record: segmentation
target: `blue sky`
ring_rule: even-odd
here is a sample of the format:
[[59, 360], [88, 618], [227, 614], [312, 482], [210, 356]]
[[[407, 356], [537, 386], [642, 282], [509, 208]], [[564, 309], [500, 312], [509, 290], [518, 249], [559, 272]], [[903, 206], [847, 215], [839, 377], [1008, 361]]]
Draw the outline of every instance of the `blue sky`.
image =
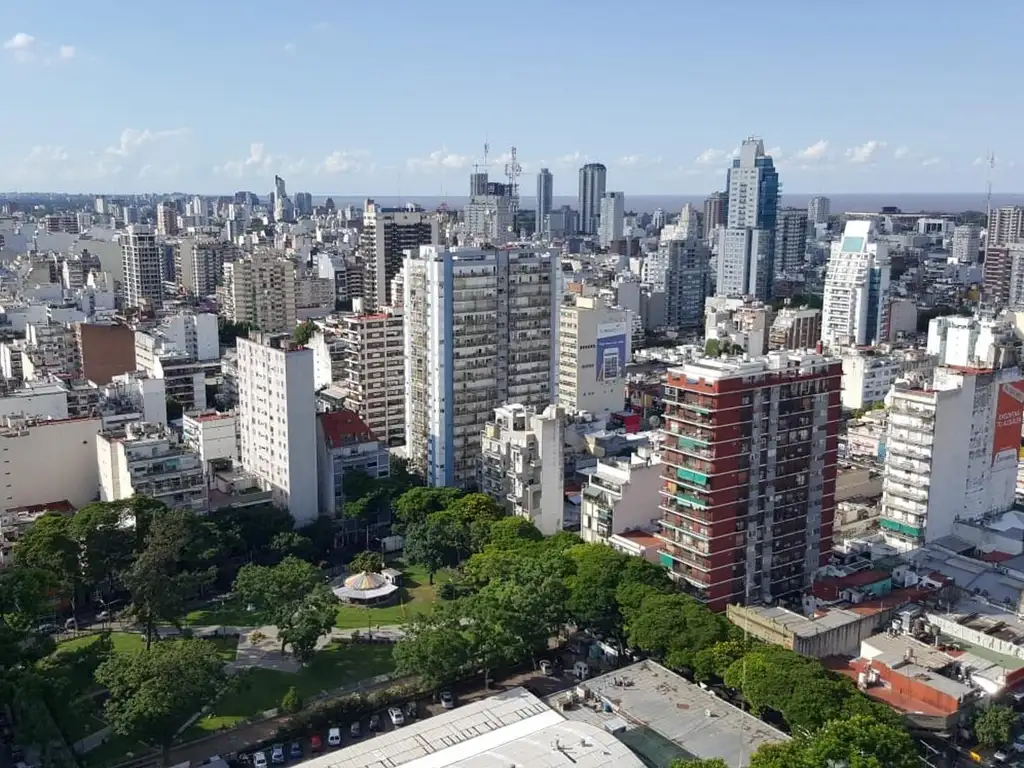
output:
[[0, 22], [0, 82], [4, 82], [0, 190], [267, 192], [276, 172], [286, 177], [290, 189], [323, 194], [464, 195], [467, 175], [489, 139], [493, 174], [515, 143], [528, 189], [539, 166], [552, 168], [556, 194], [575, 194], [578, 166], [591, 159], [608, 165], [608, 187], [636, 194], [700, 194], [722, 187], [729, 155], [746, 135], [759, 135], [776, 158], [785, 190], [793, 192], [963, 192], [985, 188], [987, 151], [997, 155], [996, 191], [1019, 191], [1024, 155], [1018, 136], [1024, 108], [1014, 89], [1024, 2], [992, 0], [983, 12], [956, 0], [862, 0], [858, 3], [648, 0], [626, 5], [610, 0], [520, 0], [516, 3], [312, 0], [306, 2], [178, 0], [158, 5], [111, 0], [5, 0]]

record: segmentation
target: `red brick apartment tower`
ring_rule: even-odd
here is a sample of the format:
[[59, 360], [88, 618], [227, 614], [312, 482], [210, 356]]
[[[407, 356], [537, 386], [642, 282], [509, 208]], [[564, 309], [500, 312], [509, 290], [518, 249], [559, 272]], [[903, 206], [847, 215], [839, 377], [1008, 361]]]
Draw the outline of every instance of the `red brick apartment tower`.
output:
[[668, 371], [664, 397], [662, 518], [660, 528], [660, 560], [679, 583], [717, 612], [731, 603], [755, 604], [798, 592], [809, 584], [813, 570], [826, 563], [832, 544], [840, 412], [841, 362], [815, 353], [778, 351], [756, 359], [730, 358], [702, 359]]

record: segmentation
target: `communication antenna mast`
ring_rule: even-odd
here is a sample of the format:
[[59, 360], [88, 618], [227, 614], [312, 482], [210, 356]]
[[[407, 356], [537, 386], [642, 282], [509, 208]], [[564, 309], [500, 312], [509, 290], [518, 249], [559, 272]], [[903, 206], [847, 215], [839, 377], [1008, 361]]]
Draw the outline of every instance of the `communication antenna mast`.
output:
[[995, 166], [995, 157], [994, 152], [990, 152], [988, 156], [988, 161], [986, 205], [986, 229], [983, 253], [983, 260], [986, 266], [988, 262], [990, 242], [992, 230], [991, 226], [992, 196], [992, 177]]
[[519, 185], [518, 180], [522, 173], [522, 168], [517, 159], [517, 150], [514, 145], [511, 148], [509, 161], [505, 164], [505, 174], [508, 180], [508, 194], [512, 201], [513, 213], [518, 212], [519, 194]]
[[476, 174], [480, 173], [482, 168], [486, 174], [489, 165], [488, 161], [489, 151], [489, 143], [486, 139], [483, 148], [483, 154], [482, 163], [475, 163], [473, 167]]

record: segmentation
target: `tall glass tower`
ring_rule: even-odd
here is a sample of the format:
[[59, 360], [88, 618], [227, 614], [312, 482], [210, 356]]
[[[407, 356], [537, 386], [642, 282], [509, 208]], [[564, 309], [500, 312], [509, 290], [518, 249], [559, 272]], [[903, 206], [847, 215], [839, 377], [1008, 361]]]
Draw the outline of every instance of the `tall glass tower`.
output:
[[606, 190], [606, 184], [607, 168], [601, 163], [588, 163], [581, 168], [579, 174], [579, 193], [578, 197], [580, 229], [585, 234], [598, 234], [600, 222], [600, 206]]
[[546, 218], [553, 208], [553, 176], [548, 168], [542, 168], [537, 176], [536, 231], [545, 234], [549, 234], [549, 228]]
[[716, 294], [728, 296], [750, 296], [763, 301], [771, 300], [774, 274], [774, 245], [780, 193], [779, 178], [771, 157], [765, 154], [762, 139], [749, 138], [742, 143], [739, 157], [735, 158], [727, 176], [727, 206], [726, 227], [719, 231]]

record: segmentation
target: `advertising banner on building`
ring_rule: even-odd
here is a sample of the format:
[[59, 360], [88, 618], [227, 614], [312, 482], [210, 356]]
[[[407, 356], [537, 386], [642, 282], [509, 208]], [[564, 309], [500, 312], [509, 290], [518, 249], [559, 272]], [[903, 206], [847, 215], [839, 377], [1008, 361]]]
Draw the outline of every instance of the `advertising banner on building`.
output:
[[628, 361], [627, 357], [628, 337], [629, 330], [625, 323], [605, 323], [599, 325], [597, 329], [596, 345], [596, 381], [611, 381], [625, 378], [625, 368]]
[[1016, 455], [1020, 451], [1022, 432], [1022, 415], [1024, 415], [1024, 383], [1020, 382], [1000, 383], [997, 397], [993, 447], [992, 454], [994, 464], [997, 457], [1004, 452], [1011, 451]]

